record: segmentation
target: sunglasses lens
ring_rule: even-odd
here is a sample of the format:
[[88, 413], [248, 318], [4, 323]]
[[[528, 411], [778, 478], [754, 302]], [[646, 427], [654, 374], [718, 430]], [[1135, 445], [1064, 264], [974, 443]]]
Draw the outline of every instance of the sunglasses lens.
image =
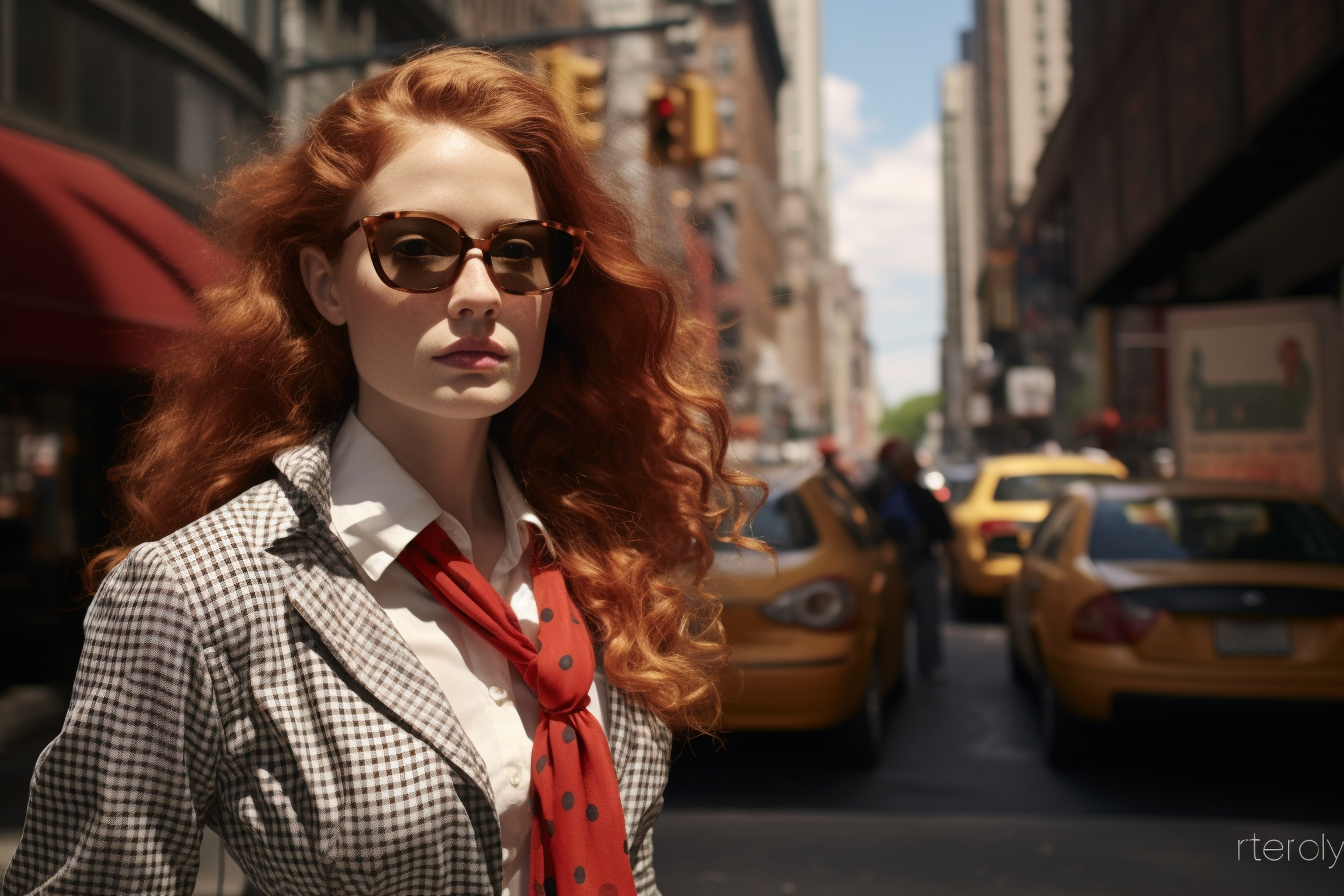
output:
[[557, 286], [568, 271], [575, 255], [577, 245], [573, 236], [567, 232], [538, 224], [525, 223], [503, 227], [493, 239], [489, 251], [493, 273], [501, 289], [511, 293], [526, 293], [548, 290]]
[[428, 290], [440, 288], [452, 278], [459, 261], [462, 244], [461, 238], [451, 227], [432, 219], [416, 217], [402, 217], [383, 221], [377, 229], [375, 244], [381, 266], [387, 277], [398, 286], [409, 289]]

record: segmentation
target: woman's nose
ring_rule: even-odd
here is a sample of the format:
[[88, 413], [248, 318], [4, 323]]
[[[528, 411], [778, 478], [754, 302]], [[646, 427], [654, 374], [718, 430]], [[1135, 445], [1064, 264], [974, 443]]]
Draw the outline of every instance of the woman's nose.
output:
[[489, 318], [497, 316], [502, 308], [502, 296], [490, 276], [485, 258], [480, 250], [473, 248], [468, 252], [458, 276], [449, 291], [448, 314], [450, 318], [480, 317]]

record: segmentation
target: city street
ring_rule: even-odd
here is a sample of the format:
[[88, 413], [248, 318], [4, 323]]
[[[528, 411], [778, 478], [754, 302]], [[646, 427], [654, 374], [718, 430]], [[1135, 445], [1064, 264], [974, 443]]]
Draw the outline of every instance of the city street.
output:
[[949, 680], [941, 686], [914, 680], [893, 709], [882, 763], [869, 772], [834, 767], [822, 735], [736, 735], [718, 749], [706, 739], [681, 750], [656, 838], [660, 885], [665, 894], [1053, 893], [1068, 894], [1186, 894], [1337, 893], [1344, 878], [1344, 855], [1331, 871], [1329, 861], [1254, 861], [1248, 841], [1237, 861], [1237, 841], [1250, 837], [1344, 841], [1344, 776], [1337, 743], [1313, 743], [1309, 736], [1136, 736], [1117, 739], [1081, 769], [1057, 772], [1044, 762], [1033, 701], [1008, 676], [1004, 629], [999, 624], [949, 624]]

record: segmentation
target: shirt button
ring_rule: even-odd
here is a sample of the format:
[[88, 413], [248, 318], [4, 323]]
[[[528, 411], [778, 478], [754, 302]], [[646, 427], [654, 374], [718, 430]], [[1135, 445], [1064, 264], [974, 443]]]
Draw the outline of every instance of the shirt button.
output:
[[507, 692], [503, 689], [496, 686], [491, 686], [488, 691], [490, 697], [498, 704], [502, 704], [507, 698]]
[[509, 780], [512, 786], [519, 787], [522, 781], [522, 776], [520, 770], [516, 768], [510, 769]]

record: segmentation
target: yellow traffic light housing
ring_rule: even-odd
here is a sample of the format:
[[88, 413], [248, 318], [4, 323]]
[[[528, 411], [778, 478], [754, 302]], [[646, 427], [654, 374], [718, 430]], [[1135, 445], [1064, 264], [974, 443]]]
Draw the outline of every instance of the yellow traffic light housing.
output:
[[695, 72], [686, 72], [679, 79], [678, 83], [686, 96], [688, 133], [686, 141], [688, 154], [697, 161], [717, 156], [719, 149], [719, 120], [716, 105], [716, 93], [709, 79]]
[[714, 157], [718, 152], [718, 117], [715, 105], [715, 91], [709, 80], [698, 73], [685, 72], [672, 85], [654, 81], [649, 90], [647, 118], [650, 152], [653, 161], [692, 167], [701, 160]]
[[600, 59], [581, 55], [562, 44], [540, 50], [535, 54], [542, 68], [542, 75], [551, 87], [559, 103], [574, 124], [581, 139], [591, 147], [601, 143], [605, 130], [602, 120], [605, 113], [606, 100], [604, 86], [607, 65]]

